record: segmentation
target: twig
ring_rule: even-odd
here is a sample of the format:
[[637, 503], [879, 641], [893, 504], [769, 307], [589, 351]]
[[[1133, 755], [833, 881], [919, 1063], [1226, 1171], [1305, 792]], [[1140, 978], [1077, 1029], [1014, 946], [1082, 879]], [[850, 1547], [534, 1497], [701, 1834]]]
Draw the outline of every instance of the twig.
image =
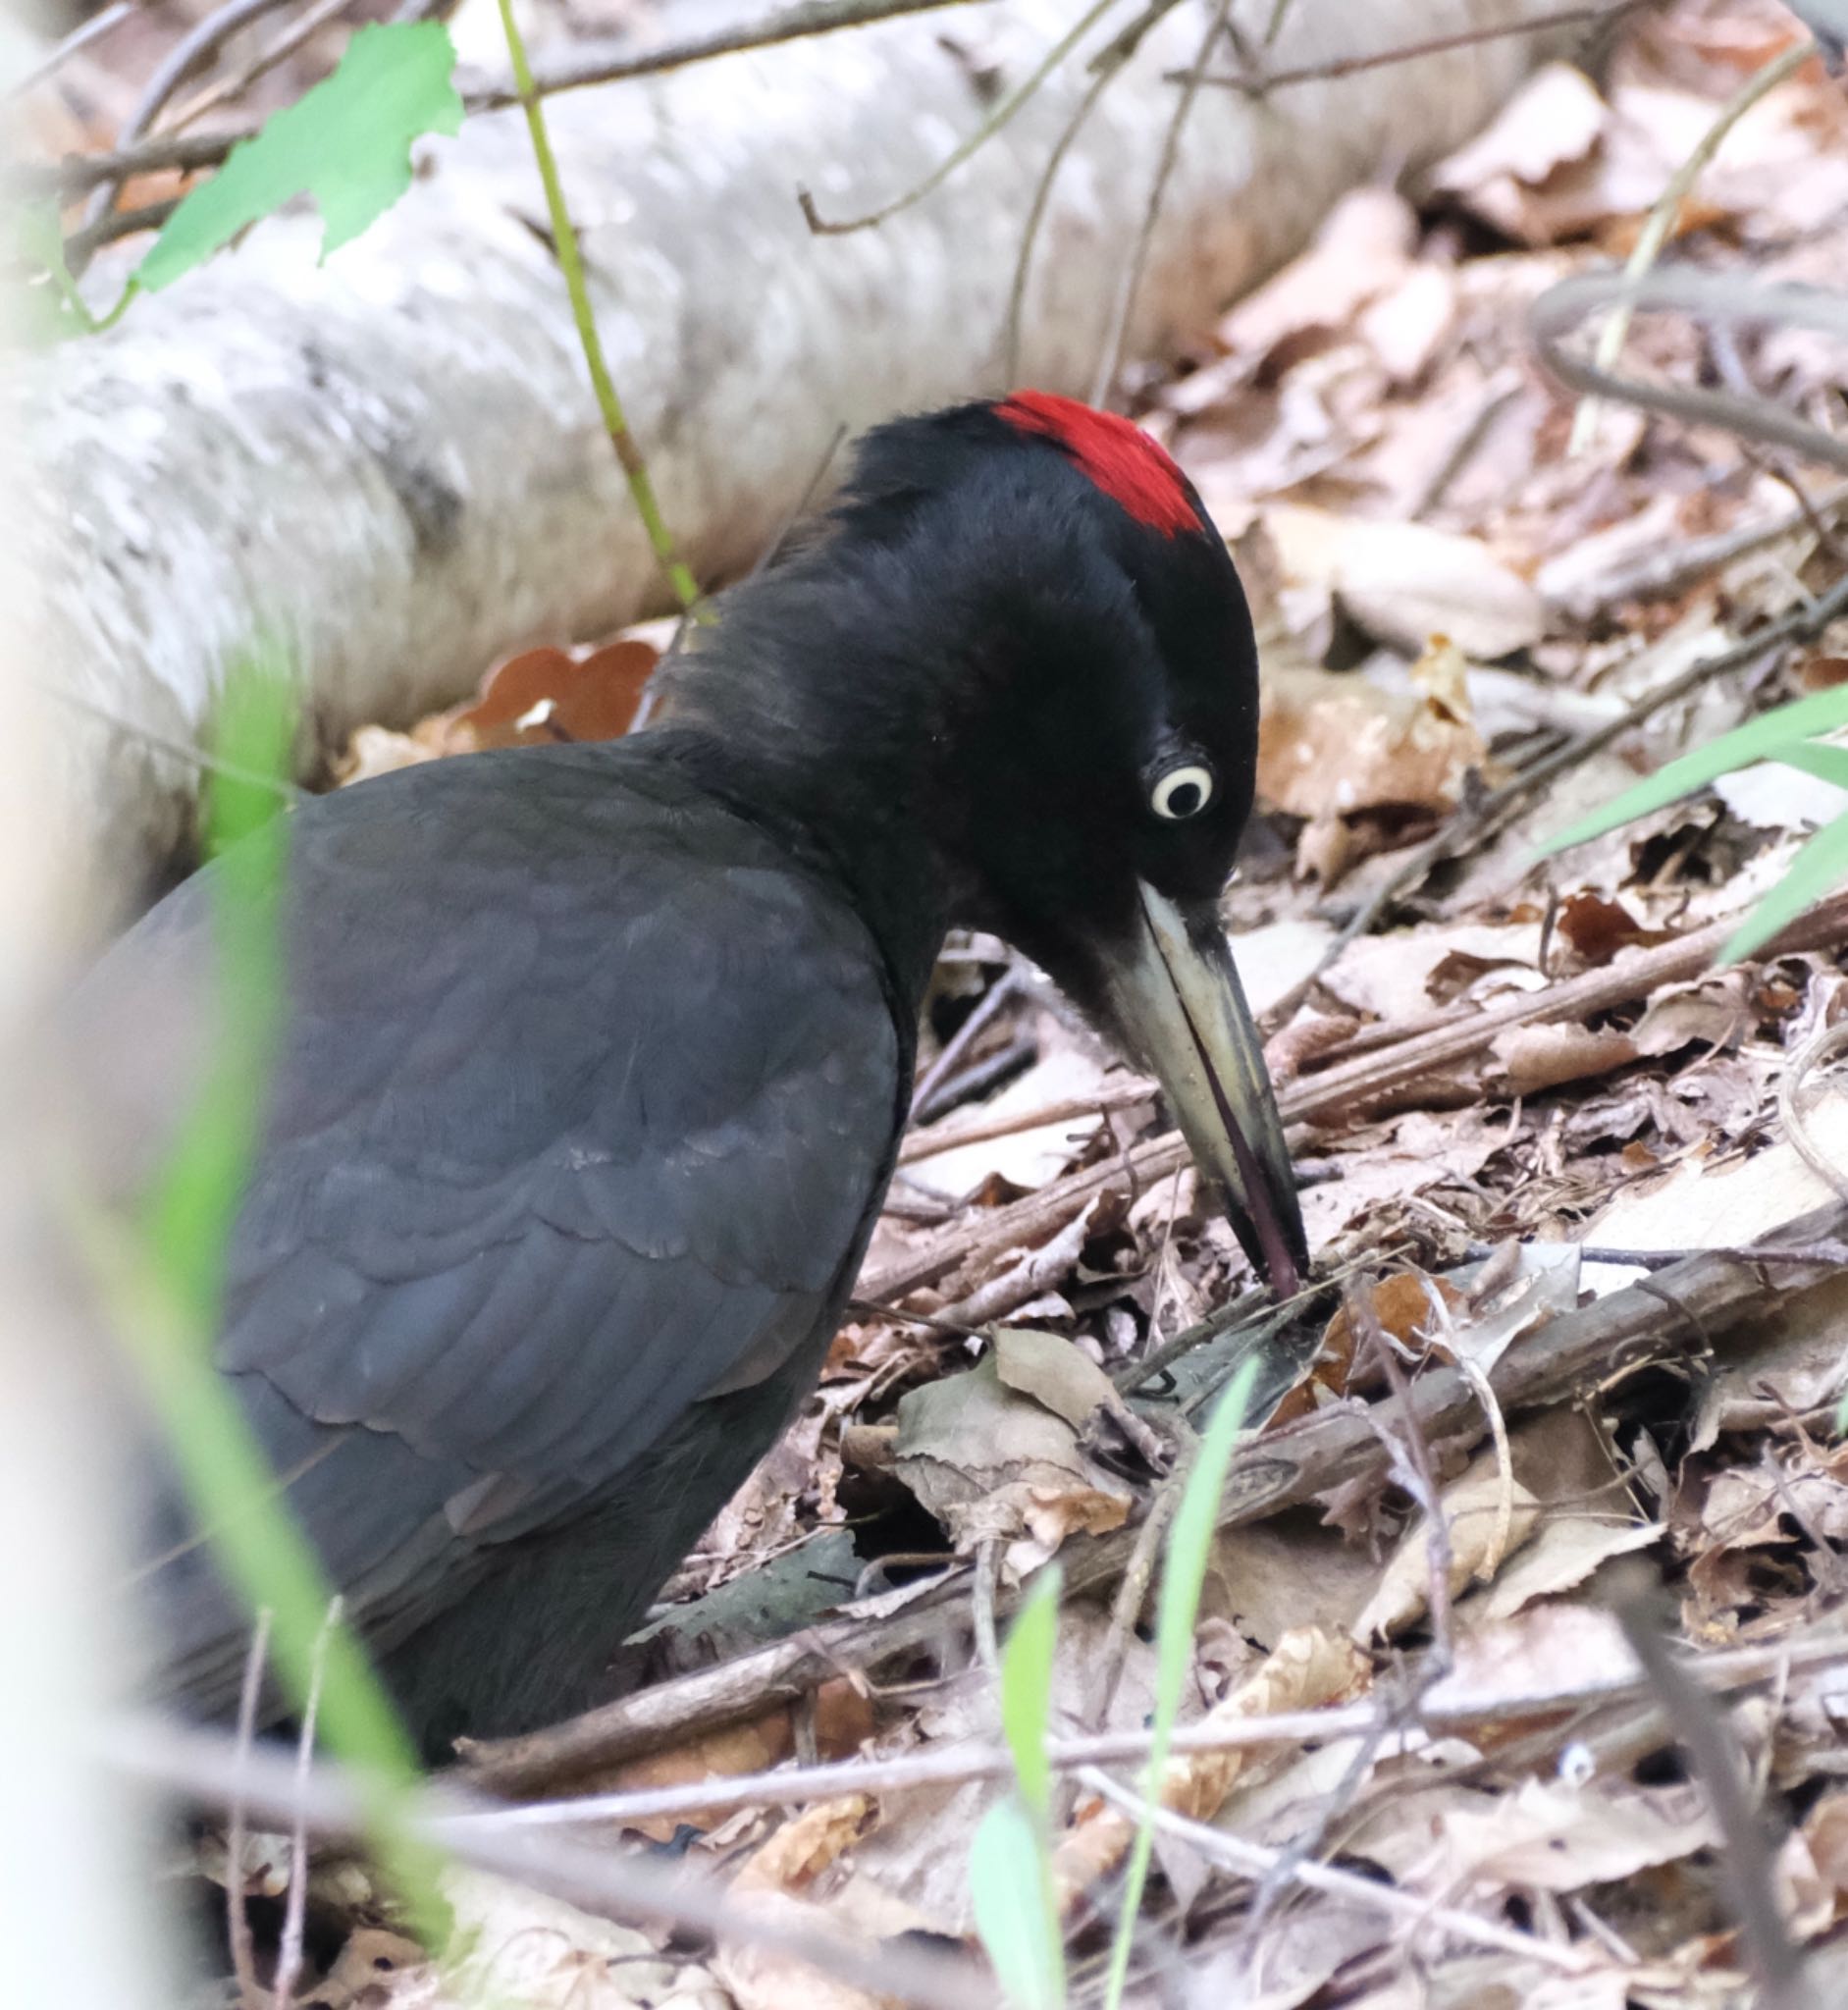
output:
[[1095, 0], [1066, 33], [1051, 46], [1021, 86], [994, 107], [968, 137], [958, 145], [922, 180], [884, 205], [857, 217], [831, 221], [820, 217], [809, 189], [798, 189], [798, 199], [810, 231], [818, 235], [842, 235], [878, 226], [926, 197], [981, 147], [1007, 126], [1117, 0]]
[[[251, 23], [292, 0], [224, 0], [224, 4], [188, 30], [158, 65], [118, 134], [119, 151], [142, 137], [176, 90], [198, 69], [211, 60], [229, 39]], [[85, 227], [96, 225], [113, 203], [124, 176], [106, 174], [93, 188], [84, 216]], [[66, 253], [73, 272], [80, 272], [80, 261]]]
[[973, 1044], [1020, 990], [1019, 971], [1011, 966], [977, 1002], [918, 1083], [913, 1099], [912, 1123], [928, 1122], [933, 1114], [932, 1104], [947, 1076], [958, 1066]]
[[[746, 1719], [850, 1666], [870, 1670], [898, 1656], [941, 1646], [967, 1624], [967, 1572], [958, 1570], [905, 1609], [875, 1621], [851, 1615], [588, 1712], [566, 1723], [490, 1744], [462, 1743], [468, 1777], [500, 1789], [524, 1789], [593, 1764], [612, 1764], [681, 1741], [692, 1733]], [[1505, 1411], [1536, 1405], [1670, 1355], [1682, 1345], [1690, 1312], [1717, 1339], [1779, 1298], [1836, 1274], [1833, 1264], [1777, 1266], [1774, 1281], [1754, 1261], [1702, 1253], [1660, 1275], [1674, 1303], [1634, 1286], [1558, 1316], [1499, 1361], [1492, 1379]], [[1345, 1483], [1378, 1477], [1390, 1463], [1361, 1405], [1331, 1407], [1263, 1437], [1238, 1454], [1221, 1507], [1221, 1529], [1267, 1517]], [[1411, 1388], [1412, 1404], [1427, 1438], [1482, 1425], [1479, 1402], [1466, 1379], [1452, 1369], [1428, 1366]], [[1061, 1557], [1069, 1596], [1081, 1596], [1117, 1581], [1135, 1545], [1135, 1530], [1067, 1545]], [[1788, 1225], [1785, 1241], [1831, 1240], [1842, 1231], [1843, 1211], [1833, 1207]], [[1848, 903], [1835, 903], [1836, 926], [1848, 925]], [[1018, 1595], [996, 1601], [1006, 1612]]]
[[1778, 1112], [1791, 1143], [1810, 1170], [1838, 1195], [1848, 1199], [1848, 1171], [1818, 1143], [1811, 1132], [1800, 1097], [1812, 1072], [1848, 1049], [1848, 1020], [1824, 1029], [1794, 1057], [1786, 1069], [1778, 1089]]
[[1388, 1450], [1393, 1474], [1424, 1514], [1428, 1585], [1427, 1595], [1437, 1673], [1448, 1672], [1453, 1663], [1450, 1581], [1453, 1559], [1450, 1521], [1428, 1445], [1412, 1400], [1410, 1383], [1375, 1308], [1369, 1283], [1361, 1278], [1351, 1283], [1344, 1298], [1352, 1328], [1365, 1342], [1389, 1388], [1398, 1414], [1389, 1424], [1383, 1404], [1368, 1405], [1366, 1413], [1375, 1423]]
[[[536, 88], [542, 96], [662, 72], [726, 55], [757, 49], [948, 7], [982, 4], [982, 0], [798, 0], [795, 4], [756, 19], [649, 49], [636, 50], [628, 40], [590, 45], [537, 66]], [[473, 84], [462, 93], [469, 111], [502, 108], [522, 101], [517, 81], [496, 80]]]
[[0, 93], [0, 103], [13, 103], [52, 76], [70, 59], [139, 11], [132, 0], [113, 0], [113, 4], [103, 9], [64, 37], [37, 63]]
[[1188, 1427], [1173, 1469], [1154, 1492], [1114, 1597], [1106, 1639], [1088, 1684], [1080, 1719], [1084, 1731], [1095, 1731], [1105, 1720], [1126, 1666], [1129, 1643], [1142, 1614], [1163, 1542], [1195, 1465], [1199, 1449], [1198, 1436]]
[[995, 1600], [1001, 1565], [1001, 1546], [998, 1539], [989, 1537], [978, 1545], [974, 1563], [972, 1594], [972, 1627], [978, 1663], [991, 1678], [999, 1680], [1000, 1655], [995, 1616]]
[[243, 1881], [248, 1829], [247, 1807], [239, 1784], [254, 1745], [256, 1719], [266, 1666], [272, 1613], [266, 1608], [256, 1613], [240, 1689], [235, 1740], [238, 1774], [229, 1802], [227, 1836], [226, 1918], [227, 1935], [241, 2010], [264, 2010], [265, 1998], [257, 1976]]
[[1064, 1098], [1004, 1116], [977, 1115], [977, 1120], [945, 1128], [926, 1122], [924, 1128], [910, 1130], [901, 1147], [898, 1162], [902, 1167], [953, 1151], [972, 1143], [985, 1142], [1057, 1124], [1096, 1118], [1108, 1112], [1149, 1102], [1160, 1094], [1159, 1085], [1146, 1079], [1132, 1076], [1126, 1081], [1083, 1097]]
[[[1740, 119], [1816, 53], [1815, 42], [1803, 42], [1786, 50], [1748, 79], [1728, 100], [1685, 161], [1675, 170], [1644, 222], [1623, 273], [1626, 291], [1634, 291], [1654, 267], [1694, 185]], [[1627, 302], [1620, 302], [1601, 331], [1595, 354], [1597, 368], [1608, 374], [1615, 371], [1630, 325], [1631, 311]], [[1599, 424], [1600, 406], [1596, 397], [1588, 396], [1578, 405], [1567, 446], [1568, 456], [1584, 451]]]
[[1544, 365], [1568, 389], [1596, 394], [1695, 424], [1713, 424], [1746, 439], [1787, 449], [1838, 469], [1848, 470], [1848, 444], [1770, 401], [1719, 391], [1694, 390], [1616, 376], [1564, 348], [1564, 339], [1585, 317], [1606, 307], [1674, 309], [1724, 324], [1768, 322], [1848, 337], [1848, 296], [1791, 283], [1751, 286], [1732, 275], [1676, 266], [1653, 272], [1639, 285], [1616, 273], [1584, 274], [1558, 283], [1538, 297], [1529, 310], [1529, 329]]
[[79, 227], [64, 241], [64, 255], [67, 269], [74, 274], [80, 271], [103, 245], [131, 236], [160, 229], [180, 206], [180, 198], [173, 197], [129, 209], [109, 208], [94, 220]]
[[[1286, 1124], [1371, 1105], [1387, 1092], [1486, 1051], [1500, 1034], [1515, 1027], [1590, 1016], [1630, 1002], [1659, 985], [1698, 976], [1729, 940], [1735, 924], [1721, 921], [1656, 948], [1624, 953], [1609, 966], [1514, 998], [1486, 1012], [1475, 1006], [1413, 1033], [1298, 1079], [1279, 1094], [1279, 1107]], [[908, 1255], [861, 1277], [856, 1292], [865, 1301], [892, 1300], [938, 1280], [963, 1263], [1031, 1243], [1062, 1225], [1095, 1193], [1121, 1181], [1123, 1168], [1113, 1163], [1081, 1169], [1020, 1201], [972, 1221], [960, 1221]], [[1804, 948], [1834, 946], [1848, 934], [1848, 894], [1825, 900], [1754, 955], [1759, 964]], [[1185, 1141], [1173, 1132], [1137, 1144], [1127, 1154], [1130, 1170], [1144, 1185], [1164, 1178], [1188, 1157]]]
[[[1236, 90], [1258, 99], [1277, 90], [1309, 82], [1324, 81], [1479, 44], [1575, 25], [1614, 23], [1646, 0], [1619, 0], [1616, 5], [1576, 7], [1513, 22], [1454, 32], [1368, 55], [1334, 59], [1268, 74], [1228, 76], [1207, 75], [1198, 79], [1206, 85]], [[1174, 72], [1166, 80], [1184, 83], [1189, 73]]]
[[[273, 1987], [271, 2010], [291, 2010], [293, 1992], [302, 1965], [306, 1898], [309, 1885], [305, 1806], [299, 1806], [291, 1832], [290, 1873]], [[326, 1619], [317, 1640], [297, 1736], [296, 1774], [297, 1794], [304, 1794], [313, 1770], [315, 1735], [330, 1643], [343, 1618], [343, 1599], [338, 1595], [330, 1602]]]
[[498, 0], [503, 32], [538, 170], [544, 186], [554, 252], [569, 294], [572, 313], [600, 412], [656, 559], [682, 608], [692, 609], [701, 594], [690, 570], [676, 555], [674, 541], [662, 515], [642, 450], [631, 433], [602, 347], [577, 234], [569, 214], [559, 172], [511, 0]]
[[1443, 457], [1421, 485], [1404, 512], [1410, 521], [1419, 522], [1435, 509], [1457, 476], [1475, 454], [1496, 420], [1520, 394], [1524, 385], [1520, 372], [1511, 366], [1488, 384], [1475, 409], [1458, 430]]
[[1477, 804], [1460, 807], [1438, 832], [1415, 848], [1346, 922], [1299, 989], [1303, 995], [1333, 966], [1352, 941], [1365, 934], [1402, 894], [1423, 879], [1436, 865], [1460, 856], [1463, 849], [1493, 836], [1533, 794], [1646, 722], [1660, 710], [1688, 696], [1719, 676], [1756, 661], [1770, 648], [1815, 637], [1848, 610], [1848, 577], [1824, 594], [1783, 613], [1735, 645], [1690, 666], [1688, 670], [1639, 697], [1623, 714], [1544, 754]]
[[1183, 85], [1167, 127], [1155, 174], [1122, 280], [1109, 328], [1092, 382], [1091, 401], [1100, 407], [1107, 401], [1120, 370], [1123, 347], [1140, 289], [1150, 244], [1178, 159], [1182, 137], [1197, 97], [1202, 70], [1230, 17], [1232, 0], [1216, 0], [1189, 75]]
[[1209, 1860], [1254, 1878], [1279, 1870], [1294, 1883], [1384, 1915], [1412, 1930], [1435, 1927], [1470, 1944], [1498, 1949], [1561, 1974], [1580, 1975], [1601, 1964], [1582, 1951], [1492, 1920], [1419, 1898], [1356, 1873], [1305, 1860], [1290, 1863], [1284, 1852], [1244, 1840], [1222, 1829], [1155, 1805], [1102, 1773], [1086, 1770], [1081, 1776], [1098, 1795], [1194, 1847]]
[[209, 87], [180, 109], [170, 123], [169, 131], [182, 131], [211, 111], [241, 96], [250, 87], [294, 53], [322, 27], [351, 6], [354, 0], [319, 0], [294, 24], [257, 54], [239, 73]]
[[286, 804], [300, 800], [303, 791], [275, 777], [225, 759], [146, 725], [124, 717], [103, 705], [61, 684], [27, 673], [34, 686], [54, 699], [97, 720], [123, 736], [178, 760], [204, 773], [216, 775], [276, 794]]
[[1831, 532], [1830, 520], [1848, 506], [1848, 484], [1839, 484], [1788, 510], [1750, 520], [1706, 537], [1654, 546], [1635, 558], [1577, 585], [1546, 594], [1549, 604], [1576, 619], [1588, 619], [1601, 610], [1625, 601], [1670, 598], [1723, 565], [1794, 534], [1808, 523], [1821, 539]]
[[1804, 1982], [1804, 1958], [1784, 1926], [1777, 1900], [1773, 1856], [1763, 1819], [1751, 1799], [1728, 1723], [1714, 1703], [1668, 1652], [1655, 1624], [1636, 1605], [1625, 1605], [1616, 1613], [1630, 1647], [1649, 1677], [1703, 1788], [1724, 1846], [1716, 1853], [1717, 1874], [1729, 1896], [1750, 1965], [1762, 1985], [1762, 2010], [1796, 2010], [1814, 2000]]
[[[1804, 1264], [1820, 1262], [1848, 1266], [1848, 1241], [1826, 1240], [1792, 1245], [1712, 1245], [1700, 1250], [1689, 1248], [1655, 1250], [1581, 1244], [1580, 1261], [1637, 1267], [1649, 1270], [1662, 1269], [1700, 1253], [1722, 1255], [1767, 1264], [1789, 1262]], [[1472, 1244], [1468, 1254], [1487, 1253]]]
[[[999, 1745], [960, 1741], [945, 1749], [789, 1768], [673, 1785], [499, 1807], [461, 1818], [462, 1825], [486, 1827], [560, 1827], [671, 1819], [703, 1810], [798, 1807], [852, 1793], [883, 1794], [1011, 1776], [1013, 1757]], [[1650, 1695], [1647, 1676], [1604, 1674], [1584, 1684], [1544, 1688], [1446, 1706], [1440, 1691], [1427, 1695], [1415, 1718], [1418, 1736], [1571, 1714]], [[1366, 1702], [1177, 1727], [1171, 1744], [1175, 1754], [1261, 1749], [1369, 1735], [1382, 1723], [1378, 1704]], [[1776, 1679], [1786, 1666], [1804, 1666], [1848, 1660], [1848, 1637], [1837, 1630], [1808, 1640], [1695, 1655], [1687, 1663], [1692, 1679], [1726, 1693]], [[1141, 1729], [1048, 1738], [1047, 1764], [1061, 1773], [1095, 1765], [1141, 1766], [1150, 1751], [1150, 1734]]]
[[[425, 1846], [557, 1896], [601, 1916], [628, 1920], [650, 1916], [784, 1953], [885, 1999], [894, 1996], [927, 2010], [988, 2010], [994, 1999], [966, 1963], [889, 1940], [869, 1946], [793, 1919], [739, 1904], [710, 1876], [686, 1861], [672, 1863], [550, 1836], [519, 1833], [468, 1818], [489, 1806], [449, 1788], [425, 1788], [406, 1798], [406, 1823]], [[103, 1755], [119, 1772], [208, 1805], [227, 1805], [233, 1792], [243, 1791], [255, 1816], [279, 1825], [300, 1820], [310, 1833], [346, 1837], [363, 1834], [362, 1788], [343, 1770], [317, 1763], [301, 1779], [292, 1757], [258, 1746], [241, 1774], [228, 1735], [143, 1716], [102, 1739]]]
[[1065, 158], [1109, 83], [1133, 56], [1151, 27], [1171, 11], [1177, 0], [1150, 0], [1150, 4], [1090, 61], [1090, 80], [1056, 140], [1039, 177], [1024, 227], [1011, 284], [1004, 327], [1003, 355], [1003, 390], [1019, 382], [1021, 327], [1033, 251], [1054, 184]]
[[[955, 6], [986, 4], [986, 0], [799, 0], [796, 4], [737, 26], [635, 51], [627, 42], [579, 48], [555, 62], [541, 62], [534, 71], [534, 89], [540, 97], [694, 65], [729, 54], [772, 46], [845, 28]], [[209, 135], [159, 135], [104, 153], [70, 155], [46, 170], [19, 170], [18, 181], [26, 187], [77, 192], [102, 182], [164, 169], [195, 170], [220, 165], [232, 148], [257, 129], [246, 127]], [[506, 108], [521, 102], [517, 82], [510, 77], [472, 81], [460, 92], [468, 112]]]

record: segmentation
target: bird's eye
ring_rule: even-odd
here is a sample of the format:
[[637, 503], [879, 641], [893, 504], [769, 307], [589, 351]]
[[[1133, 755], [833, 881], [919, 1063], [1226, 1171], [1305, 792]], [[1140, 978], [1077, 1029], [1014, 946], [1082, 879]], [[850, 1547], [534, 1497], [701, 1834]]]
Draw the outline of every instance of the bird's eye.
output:
[[1166, 820], [1184, 820], [1197, 815], [1207, 807], [1213, 798], [1215, 783], [1211, 769], [1198, 762], [1172, 767], [1155, 780], [1150, 791], [1150, 806], [1155, 815]]

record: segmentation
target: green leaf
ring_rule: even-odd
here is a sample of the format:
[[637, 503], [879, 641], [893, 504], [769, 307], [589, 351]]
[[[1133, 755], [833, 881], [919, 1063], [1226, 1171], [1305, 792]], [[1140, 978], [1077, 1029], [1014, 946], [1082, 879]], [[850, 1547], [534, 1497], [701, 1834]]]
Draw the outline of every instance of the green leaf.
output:
[[1050, 1825], [1052, 1773], [1045, 1750], [1050, 1719], [1061, 1575], [1055, 1565], [1038, 1574], [1020, 1610], [1001, 1656], [1000, 1677], [1003, 1731], [1012, 1754], [1022, 1800], [1043, 1833]]
[[1751, 955], [1848, 875], [1848, 813], [1843, 814], [1812, 836], [1797, 854], [1783, 878], [1769, 891], [1720, 952], [1722, 962], [1738, 961]]
[[140, 287], [151, 291], [168, 286], [227, 244], [240, 231], [304, 192], [316, 196], [325, 224], [323, 257], [361, 233], [409, 187], [409, 144], [423, 134], [458, 132], [464, 108], [451, 80], [456, 55], [447, 27], [435, 22], [366, 26], [355, 33], [338, 69], [293, 105], [274, 115], [255, 135], [235, 148], [215, 177], [190, 191], [171, 217], [134, 275]]
[[1051, 1904], [1042, 1836], [1033, 1819], [1018, 1798], [1010, 1794], [987, 1811], [972, 1841], [969, 1865], [976, 1927], [1012, 2010], [1060, 2010], [1065, 2001], [1064, 1952], [1057, 1917]]
[[1117, 2010], [1123, 1997], [1135, 1929], [1152, 1851], [1154, 1811], [1192, 1657], [1195, 1622], [1227, 1474], [1247, 1413], [1259, 1364], [1255, 1356], [1245, 1362], [1229, 1385], [1202, 1439], [1170, 1534], [1158, 1604], [1156, 1691], [1149, 1760], [1141, 1790], [1149, 1811], [1138, 1825], [1129, 1865], [1104, 1997], [1108, 2010]]
[[1542, 858], [1595, 837], [1709, 784], [1721, 775], [1781, 754], [1783, 750], [1812, 736], [1848, 724], [1848, 686], [1843, 684], [1776, 709], [1664, 766], [1658, 772], [1549, 840], [1538, 853]]

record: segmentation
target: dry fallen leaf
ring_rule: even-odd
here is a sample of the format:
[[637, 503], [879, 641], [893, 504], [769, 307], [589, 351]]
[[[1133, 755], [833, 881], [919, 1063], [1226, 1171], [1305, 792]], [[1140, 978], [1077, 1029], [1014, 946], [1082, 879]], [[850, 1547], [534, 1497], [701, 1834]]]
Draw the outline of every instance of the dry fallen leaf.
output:
[[[1477, 1458], [1458, 1481], [1441, 1491], [1440, 1504], [1450, 1527], [1451, 1564], [1447, 1582], [1453, 1598], [1478, 1574], [1491, 1577], [1503, 1560], [1525, 1542], [1537, 1523], [1541, 1503], [1527, 1487], [1504, 1474], [1492, 1451]], [[1355, 1640], [1390, 1637], [1422, 1617], [1428, 1609], [1431, 1569], [1425, 1517], [1419, 1514], [1407, 1527], [1370, 1602], [1351, 1627]]]
[[1104, 1533], [1125, 1521], [1133, 1499], [1127, 1488], [1082, 1451], [1075, 1427], [1039, 1402], [1005, 1386], [991, 1352], [974, 1369], [909, 1392], [899, 1403], [894, 1472], [943, 1526], [959, 1554], [967, 1554], [985, 1540], [1009, 1543], [1009, 1568], [1022, 1569], [1051, 1554], [1069, 1532]]
[[[1299, 1627], [1285, 1634], [1258, 1669], [1200, 1720], [1206, 1726], [1348, 1700], [1364, 1692], [1371, 1680], [1368, 1660], [1352, 1643], [1316, 1627]], [[1122, 1862], [1135, 1833], [1135, 1818], [1115, 1803], [1085, 1801], [1054, 1849], [1053, 1878], [1061, 1909], [1068, 1911]], [[1262, 1756], [1253, 1750], [1234, 1748], [1216, 1752], [1188, 1752], [1168, 1760], [1158, 1797], [1162, 1806], [1197, 1821], [1210, 1822], [1246, 1768]]]
[[1299, 503], [1267, 504], [1263, 520], [1279, 557], [1286, 591], [1333, 594], [1361, 629], [1412, 658], [1422, 653], [1435, 637], [1445, 637], [1471, 660], [1494, 660], [1534, 644], [1547, 632], [1548, 614], [1539, 593], [1478, 539], [1421, 524], [1343, 516]]

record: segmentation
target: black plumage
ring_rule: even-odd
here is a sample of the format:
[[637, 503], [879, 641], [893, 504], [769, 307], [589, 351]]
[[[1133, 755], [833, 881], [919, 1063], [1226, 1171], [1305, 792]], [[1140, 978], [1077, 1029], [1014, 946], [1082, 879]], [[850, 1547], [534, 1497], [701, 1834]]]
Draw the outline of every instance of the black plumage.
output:
[[[305, 803], [292, 815], [285, 904], [286, 1016], [257, 1168], [232, 1238], [220, 1356], [355, 1621], [380, 1651], [422, 1742], [514, 1730], [591, 1700], [623, 1633], [813, 1385], [889, 1177], [910, 1087], [915, 1011], [947, 925], [996, 926], [1043, 964], [1108, 1028], [1169, 1072], [1131, 1002], [1165, 958], [1224, 958], [1211, 909], [1250, 804], [1257, 692], [1248, 619], [1229, 560], [1172, 464], [1101, 416], [1041, 399], [1046, 425], [981, 405], [874, 434], [843, 502], [783, 564], [733, 598], [666, 681], [660, 724], [613, 746], [523, 750], [430, 765]], [[119, 1187], [146, 1176], [189, 1102], [216, 978], [210, 869], [157, 906], [92, 973], [73, 1015], [87, 1052], [103, 1057], [97, 1120]], [[201, 1708], [224, 1709], [243, 1668], [245, 1627], [169, 1491], [146, 1531], [170, 1682]], [[1255, 1120], [1256, 1147], [1218, 1154], [1252, 1254], [1292, 1283], [1302, 1241], [1267, 1093], [1242, 1080], [1188, 1090], [1209, 1126]], [[1183, 1076], [1212, 1043], [1197, 1006], [1174, 1015]]]

